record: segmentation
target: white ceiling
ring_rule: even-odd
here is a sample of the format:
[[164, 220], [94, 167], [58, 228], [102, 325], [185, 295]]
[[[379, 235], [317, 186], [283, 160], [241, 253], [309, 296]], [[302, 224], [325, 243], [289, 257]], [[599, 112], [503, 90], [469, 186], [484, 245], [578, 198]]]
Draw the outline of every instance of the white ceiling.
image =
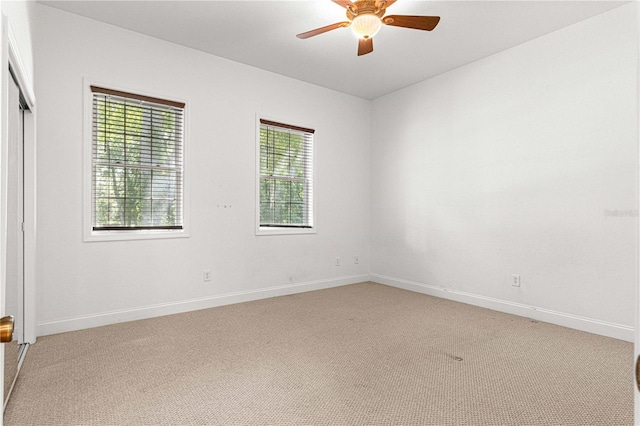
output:
[[294, 37], [298, 33], [346, 20], [345, 9], [328, 0], [298, 1], [63, 1], [39, 0], [40, 3], [199, 50], [242, 63], [367, 99], [373, 99], [588, 18], [629, 2], [623, 1], [423, 1], [399, 0], [387, 10], [387, 14], [433, 15], [442, 17], [439, 25], [431, 32], [384, 26], [374, 40], [374, 53], [357, 57], [357, 41], [349, 28], [342, 28], [304, 40]]

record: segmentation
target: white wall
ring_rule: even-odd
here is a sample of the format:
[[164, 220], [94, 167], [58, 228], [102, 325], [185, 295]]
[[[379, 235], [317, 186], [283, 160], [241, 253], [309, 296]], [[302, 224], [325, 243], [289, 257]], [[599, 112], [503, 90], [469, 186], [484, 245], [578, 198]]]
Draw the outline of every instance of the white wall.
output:
[[[636, 5], [630, 4], [373, 101], [372, 122], [371, 273], [377, 281], [630, 340], [633, 340], [635, 298], [638, 191], [637, 180], [638, 157], [636, 64], [638, 59]], [[521, 275], [521, 288], [511, 287], [511, 274]], [[607, 210], [623, 216], [606, 216]]]
[[[249, 299], [367, 280], [368, 275], [370, 102], [359, 99], [37, 4], [36, 59], [36, 89], [40, 108], [38, 150], [39, 202], [38, 229], [38, 333], [46, 334]], [[142, 92], [188, 99], [190, 111], [188, 171], [190, 175], [190, 238], [118, 242], [83, 242], [83, 145], [83, 77]], [[257, 113], [316, 128], [317, 160], [315, 192], [318, 234], [312, 235], [255, 237], [255, 119]], [[212, 269], [213, 282], [203, 283], [202, 274], [204, 269]], [[342, 257], [342, 266], [335, 267], [335, 257]], [[357, 266], [351, 260], [356, 254], [361, 260]]]

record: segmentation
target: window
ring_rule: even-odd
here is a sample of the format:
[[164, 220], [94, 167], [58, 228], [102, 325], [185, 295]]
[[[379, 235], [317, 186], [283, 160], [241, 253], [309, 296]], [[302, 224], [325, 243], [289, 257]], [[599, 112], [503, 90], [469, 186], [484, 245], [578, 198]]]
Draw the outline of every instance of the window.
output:
[[278, 230], [285, 233], [298, 233], [313, 230], [313, 152], [314, 130], [268, 120], [260, 119], [259, 150], [259, 230], [265, 233], [274, 233]]
[[93, 231], [183, 230], [183, 129], [185, 104], [98, 87], [90, 86], [92, 101], [91, 124], [91, 219]]

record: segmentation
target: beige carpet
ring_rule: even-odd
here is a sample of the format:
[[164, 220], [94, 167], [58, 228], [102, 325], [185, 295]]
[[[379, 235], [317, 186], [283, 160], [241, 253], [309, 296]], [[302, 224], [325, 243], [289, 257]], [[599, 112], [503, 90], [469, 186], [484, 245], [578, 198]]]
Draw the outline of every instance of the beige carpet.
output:
[[441, 424], [472, 425], [621, 425], [633, 423], [633, 344], [372, 283], [365, 283], [40, 338], [30, 349], [5, 415], [5, 425], [418, 425]]
[[18, 368], [19, 354], [20, 348], [16, 340], [11, 342], [3, 345], [5, 353], [4, 351], [5, 356], [4, 361], [4, 395], [2, 399], [2, 404], [5, 401], [14, 379], [16, 374], [18, 373]]

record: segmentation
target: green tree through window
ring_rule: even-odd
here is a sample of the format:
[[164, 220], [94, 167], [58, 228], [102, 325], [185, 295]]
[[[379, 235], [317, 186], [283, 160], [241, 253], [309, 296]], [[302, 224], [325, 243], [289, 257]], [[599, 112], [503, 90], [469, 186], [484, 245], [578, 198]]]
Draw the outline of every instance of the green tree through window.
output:
[[309, 228], [313, 226], [312, 219], [312, 196], [313, 192], [312, 177], [313, 130], [260, 119], [260, 227], [286, 227]]
[[91, 86], [93, 95], [92, 202], [93, 230], [178, 229], [182, 229], [183, 124], [184, 104]]

